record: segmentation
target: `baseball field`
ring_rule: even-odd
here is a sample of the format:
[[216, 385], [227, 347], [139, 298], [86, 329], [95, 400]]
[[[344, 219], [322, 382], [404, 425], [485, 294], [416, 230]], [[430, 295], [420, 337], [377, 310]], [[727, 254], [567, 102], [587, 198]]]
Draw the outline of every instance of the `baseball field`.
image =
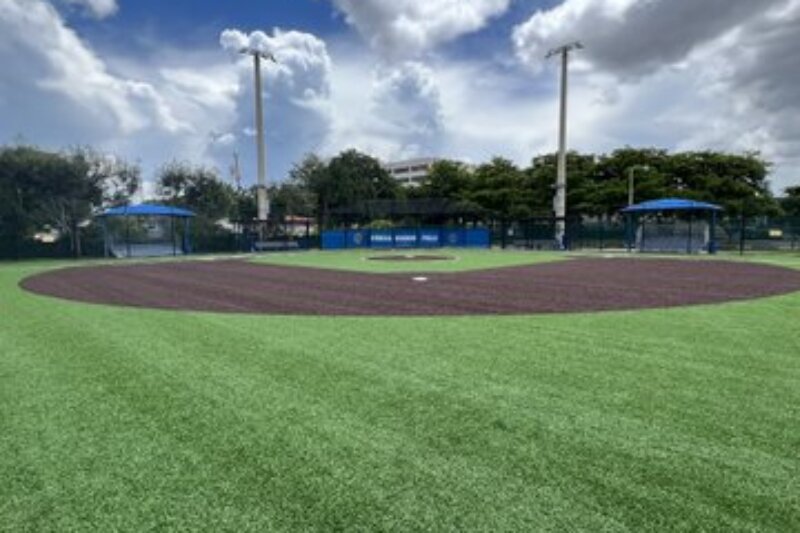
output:
[[543, 253], [436, 250], [437, 259], [356, 252], [275, 254], [252, 260], [221, 258], [110, 264], [37, 262], [0, 264], [0, 531], [156, 530], [261, 531], [479, 530], [484, 531], [798, 531], [800, 520], [800, 254], [765, 255], [724, 261], [567, 256]]

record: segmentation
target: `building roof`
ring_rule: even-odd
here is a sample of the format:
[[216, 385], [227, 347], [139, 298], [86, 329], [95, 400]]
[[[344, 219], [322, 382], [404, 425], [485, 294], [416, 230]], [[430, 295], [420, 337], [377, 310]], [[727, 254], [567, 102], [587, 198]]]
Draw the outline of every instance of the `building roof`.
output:
[[621, 210], [622, 213], [636, 213], [666, 211], [721, 211], [723, 208], [717, 205], [693, 200], [677, 198], [667, 198], [644, 202], [639, 204], [633, 205]]
[[134, 205], [122, 206], [108, 209], [98, 216], [105, 217], [147, 216], [163, 216], [185, 218], [196, 216], [192, 211], [172, 206], [153, 204], [138, 204]]
[[431, 165], [435, 163], [440, 160], [440, 158], [432, 157], [420, 157], [416, 158], [401, 160], [384, 162], [383, 166], [388, 168], [400, 166], [410, 166], [426, 164], [427, 165]]

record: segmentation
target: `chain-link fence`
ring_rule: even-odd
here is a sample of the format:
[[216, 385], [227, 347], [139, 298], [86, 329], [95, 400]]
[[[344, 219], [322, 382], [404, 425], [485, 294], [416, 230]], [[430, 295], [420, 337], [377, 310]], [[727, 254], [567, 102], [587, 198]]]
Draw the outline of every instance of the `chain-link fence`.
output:
[[[635, 249], [648, 252], [673, 252], [696, 253], [707, 251], [709, 242], [714, 244], [716, 250], [737, 251], [742, 253], [758, 251], [800, 251], [800, 217], [783, 217], [779, 218], [757, 217], [721, 218], [714, 227], [706, 221], [699, 220], [691, 221], [679, 219], [655, 219], [631, 228], [624, 219], [594, 219], [574, 217], [564, 219], [566, 248], [573, 250], [624, 250], [630, 246]], [[555, 240], [557, 219], [542, 217], [515, 221], [491, 222], [493, 245], [503, 248], [514, 248], [536, 250], [552, 250], [560, 248]]]
[[[447, 227], [484, 228], [490, 229], [492, 245], [497, 247], [536, 250], [557, 250], [562, 248], [555, 238], [558, 222], [562, 222], [565, 230], [563, 244], [569, 250], [626, 250], [629, 244], [644, 251], [689, 251], [696, 253], [703, 250], [704, 243], [713, 242], [718, 250], [733, 251], [742, 253], [768, 251], [800, 252], [800, 217], [769, 218], [765, 217], [723, 217], [718, 220], [712, 236], [709, 225], [698, 222], [693, 223], [691, 229], [685, 220], [653, 221], [635, 229], [628, 226], [623, 218], [600, 219], [581, 217], [571, 217], [559, 220], [551, 217], [538, 217], [511, 221], [481, 220], [476, 217], [469, 221], [456, 220]], [[193, 252], [198, 253], [216, 253], [315, 248], [320, 246], [316, 223], [311, 219], [283, 221], [270, 231], [268, 239], [264, 240], [255, 226], [241, 224], [226, 228], [215, 225], [211, 228], [193, 227]], [[62, 238], [51, 242], [44, 242], [31, 239], [0, 239], [0, 259], [53, 258], [72, 256], [68, 239]], [[103, 238], [99, 227], [91, 225], [82, 229], [82, 255], [99, 257], [103, 255]], [[417, 227], [412, 224], [389, 223], [384, 229]], [[420, 227], [436, 227], [429, 223]]]
[[800, 217], [783, 217], [779, 218], [759, 217], [724, 218], [718, 225], [715, 236], [721, 249], [736, 251], [743, 253], [750, 251], [800, 251]]

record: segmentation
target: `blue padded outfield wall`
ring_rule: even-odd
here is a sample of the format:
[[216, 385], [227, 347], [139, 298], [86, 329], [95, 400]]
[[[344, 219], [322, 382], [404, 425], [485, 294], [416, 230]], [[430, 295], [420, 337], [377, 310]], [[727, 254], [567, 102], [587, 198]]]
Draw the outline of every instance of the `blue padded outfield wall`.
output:
[[323, 232], [321, 241], [322, 249], [327, 250], [359, 248], [387, 249], [398, 248], [428, 248], [451, 247], [488, 248], [491, 243], [489, 230], [484, 228], [472, 229], [450, 228], [398, 228], [390, 229], [335, 230]]

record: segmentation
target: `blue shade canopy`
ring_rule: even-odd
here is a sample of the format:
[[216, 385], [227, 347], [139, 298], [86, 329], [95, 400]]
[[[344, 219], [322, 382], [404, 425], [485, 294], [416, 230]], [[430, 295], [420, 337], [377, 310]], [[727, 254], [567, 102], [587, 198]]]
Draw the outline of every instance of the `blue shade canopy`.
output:
[[99, 216], [104, 217], [148, 216], [160, 216], [186, 218], [195, 217], [194, 213], [188, 210], [171, 206], [152, 204], [138, 204], [136, 205], [122, 206], [108, 209]]
[[720, 206], [708, 203], [685, 199], [675, 198], [667, 198], [665, 199], [653, 200], [630, 206], [620, 211], [623, 213], [640, 213], [666, 211], [722, 211]]

